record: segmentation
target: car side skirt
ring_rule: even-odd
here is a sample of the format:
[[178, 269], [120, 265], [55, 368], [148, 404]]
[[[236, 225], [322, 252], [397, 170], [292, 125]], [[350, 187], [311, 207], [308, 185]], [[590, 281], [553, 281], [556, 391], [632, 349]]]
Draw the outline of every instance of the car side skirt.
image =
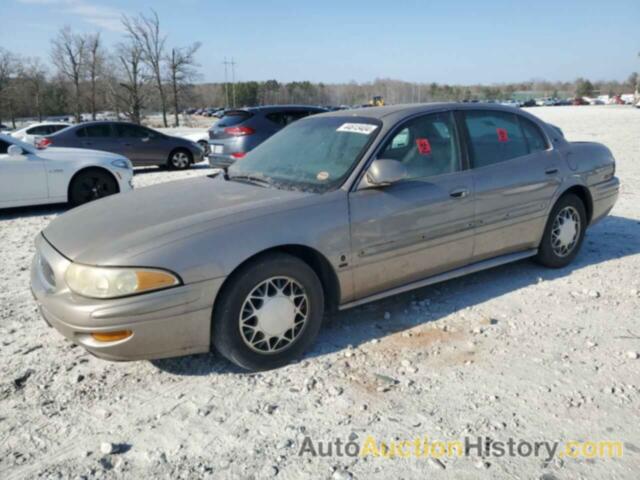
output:
[[508, 254], [475, 263], [440, 274], [385, 291], [350, 302], [340, 305], [338, 310], [344, 310], [362, 305], [371, 302], [419, 288], [438, 283], [463, 276], [502, 265], [514, 262], [534, 256], [539, 252], [536, 248], [524, 251]]

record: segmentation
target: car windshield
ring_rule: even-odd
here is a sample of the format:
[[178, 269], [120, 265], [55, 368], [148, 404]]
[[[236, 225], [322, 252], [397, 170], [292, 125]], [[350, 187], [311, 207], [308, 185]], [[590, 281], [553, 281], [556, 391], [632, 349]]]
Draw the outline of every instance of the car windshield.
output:
[[332, 117], [313, 117], [297, 121], [271, 137], [229, 168], [228, 173], [230, 179], [254, 180], [281, 188], [323, 192], [339, 187], [349, 174], [379, 131], [381, 125], [379, 121], [364, 117]]

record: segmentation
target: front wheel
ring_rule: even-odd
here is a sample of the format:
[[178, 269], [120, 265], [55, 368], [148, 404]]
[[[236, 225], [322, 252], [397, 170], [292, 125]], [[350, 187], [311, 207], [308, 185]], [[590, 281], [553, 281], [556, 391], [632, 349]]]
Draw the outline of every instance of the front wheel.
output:
[[192, 161], [192, 157], [190, 152], [183, 149], [179, 149], [172, 152], [169, 159], [169, 166], [171, 169], [182, 170], [189, 168]]
[[553, 208], [549, 217], [538, 252], [535, 258], [538, 263], [551, 268], [562, 268], [572, 262], [581, 247], [587, 224], [586, 212], [584, 204], [580, 198], [573, 194], [568, 194], [561, 197]]
[[212, 342], [218, 352], [237, 365], [248, 370], [266, 370], [279, 367], [300, 356], [313, 342], [320, 328], [324, 311], [324, 296], [321, 282], [313, 270], [307, 264], [295, 257], [281, 253], [264, 256], [245, 266], [233, 274], [221, 293], [221, 297], [214, 307], [212, 333]]
[[119, 191], [117, 182], [111, 174], [106, 171], [99, 169], [90, 169], [79, 172], [73, 179], [69, 188], [69, 201], [72, 206], [76, 206], [117, 193]]

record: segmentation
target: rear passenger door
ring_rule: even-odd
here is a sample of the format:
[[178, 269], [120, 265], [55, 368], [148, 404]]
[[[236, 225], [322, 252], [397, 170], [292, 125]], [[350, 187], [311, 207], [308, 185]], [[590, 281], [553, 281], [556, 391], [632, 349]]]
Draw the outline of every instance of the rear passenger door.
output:
[[546, 211], [560, 183], [558, 172], [560, 159], [541, 129], [533, 121], [515, 113], [493, 110], [473, 110], [460, 112], [461, 122], [466, 133], [476, 198], [475, 222], [476, 227], [473, 256], [474, 261], [537, 247], [546, 223]]

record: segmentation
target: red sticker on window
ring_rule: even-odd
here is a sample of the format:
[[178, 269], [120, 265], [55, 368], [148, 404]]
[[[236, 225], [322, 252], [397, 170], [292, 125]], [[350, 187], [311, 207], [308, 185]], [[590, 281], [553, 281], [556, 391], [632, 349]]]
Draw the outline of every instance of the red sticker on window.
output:
[[497, 128], [496, 130], [499, 142], [507, 142], [508, 140], [508, 134], [506, 129], [501, 128]]
[[416, 141], [417, 148], [420, 155], [430, 155], [431, 153], [431, 146], [427, 138], [417, 138]]

